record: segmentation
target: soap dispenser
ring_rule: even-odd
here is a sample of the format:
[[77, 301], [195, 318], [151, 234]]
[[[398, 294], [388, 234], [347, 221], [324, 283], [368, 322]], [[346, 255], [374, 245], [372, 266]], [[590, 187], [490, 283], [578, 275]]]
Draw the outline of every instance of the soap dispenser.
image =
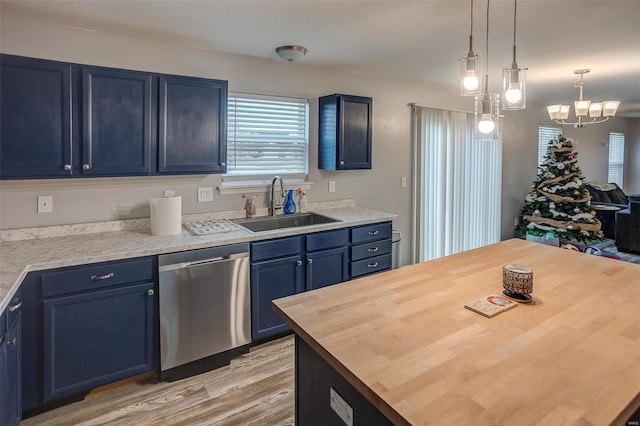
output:
[[285, 200], [284, 207], [284, 214], [292, 214], [296, 212], [296, 206], [295, 202], [293, 198], [293, 190], [289, 189], [287, 193], [286, 202]]

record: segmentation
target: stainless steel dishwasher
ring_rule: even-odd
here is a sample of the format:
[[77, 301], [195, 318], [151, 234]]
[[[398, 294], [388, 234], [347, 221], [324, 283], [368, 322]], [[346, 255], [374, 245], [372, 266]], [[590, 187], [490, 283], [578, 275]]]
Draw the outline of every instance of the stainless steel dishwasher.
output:
[[175, 380], [197, 374], [227, 364], [232, 356], [248, 351], [251, 336], [249, 262], [249, 245], [244, 243], [163, 255], [158, 256], [159, 278], [160, 349], [160, 377], [164, 380]]

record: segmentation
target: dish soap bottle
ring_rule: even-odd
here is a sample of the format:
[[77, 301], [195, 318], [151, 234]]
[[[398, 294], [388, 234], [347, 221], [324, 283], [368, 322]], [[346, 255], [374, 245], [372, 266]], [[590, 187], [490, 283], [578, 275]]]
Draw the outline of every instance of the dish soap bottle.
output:
[[308, 200], [306, 196], [306, 195], [307, 194], [300, 189], [298, 191], [300, 195], [299, 202], [298, 204], [300, 213], [304, 213], [308, 212], [309, 207], [308, 206]]
[[283, 211], [284, 209], [284, 214], [292, 214], [296, 212], [296, 206], [295, 202], [293, 198], [293, 190], [289, 189], [287, 193], [286, 202], [285, 200]]

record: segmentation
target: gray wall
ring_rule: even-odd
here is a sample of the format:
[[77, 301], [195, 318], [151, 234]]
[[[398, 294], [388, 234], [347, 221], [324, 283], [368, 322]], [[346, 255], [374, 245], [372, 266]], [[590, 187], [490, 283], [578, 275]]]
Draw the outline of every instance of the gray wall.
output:
[[[393, 227], [403, 233], [403, 261], [408, 262], [411, 243], [411, 110], [407, 104], [412, 102], [438, 108], [472, 111], [472, 100], [458, 95], [457, 88], [446, 88], [423, 83], [380, 79], [336, 69], [306, 66], [303, 61], [294, 63], [200, 50], [148, 39], [127, 37], [108, 33], [93, 32], [46, 23], [2, 16], [0, 24], [1, 52], [5, 53], [103, 66], [196, 76], [228, 80], [230, 91], [310, 98], [311, 103], [310, 120], [310, 164], [309, 178], [313, 183], [308, 196], [311, 202], [355, 198], [358, 205], [398, 214]], [[197, 176], [74, 179], [60, 180], [0, 181], [0, 229], [149, 217], [147, 199], [162, 196], [162, 190], [171, 189], [183, 196], [183, 214], [239, 209], [245, 205], [239, 195], [214, 195], [214, 202], [196, 203], [197, 187], [220, 185], [220, 175]], [[336, 92], [373, 97], [373, 170], [331, 172], [317, 170], [317, 97]], [[539, 124], [549, 123], [544, 106], [529, 104], [525, 111], [507, 112], [504, 123], [502, 237], [509, 238], [524, 198], [537, 172], [537, 130]], [[608, 123], [583, 130], [567, 129], [565, 134], [579, 140], [580, 164], [588, 180], [606, 180], [606, 136], [610, 130], [626, 130], [627, 120], [615, 119]], [[52, 195], [54, 213], [36, 214], [36, 195]], [[328, 193], [328, 180], [336, 180], [336, 193]], [[408, 188], [400, 188], [401, 177], [407, 177]], [[635, 159], [640, 162], [636, 143]], [[634, 175], [636, 189], [639, 177]], [[265, 205], [264, 196], [258, 203]], [[634, 127], [637, 140], [638, 127]]]

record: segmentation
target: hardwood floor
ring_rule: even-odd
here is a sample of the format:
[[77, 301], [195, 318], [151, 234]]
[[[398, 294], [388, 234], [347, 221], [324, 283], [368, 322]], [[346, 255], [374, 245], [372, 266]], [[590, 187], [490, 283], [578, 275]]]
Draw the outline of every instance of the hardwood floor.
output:
[[83, 400], [24, 420], [21, 425], [190, 425], [294, 425], [294, 340], [292, 335], [252, 348], [249, 353], [233, 359], [230, 365], [196, 376], [172, 383], [160, 382], [154, 378], [132, 383], [119, 383], [115, 386], [105, 387], [91, 393]]

